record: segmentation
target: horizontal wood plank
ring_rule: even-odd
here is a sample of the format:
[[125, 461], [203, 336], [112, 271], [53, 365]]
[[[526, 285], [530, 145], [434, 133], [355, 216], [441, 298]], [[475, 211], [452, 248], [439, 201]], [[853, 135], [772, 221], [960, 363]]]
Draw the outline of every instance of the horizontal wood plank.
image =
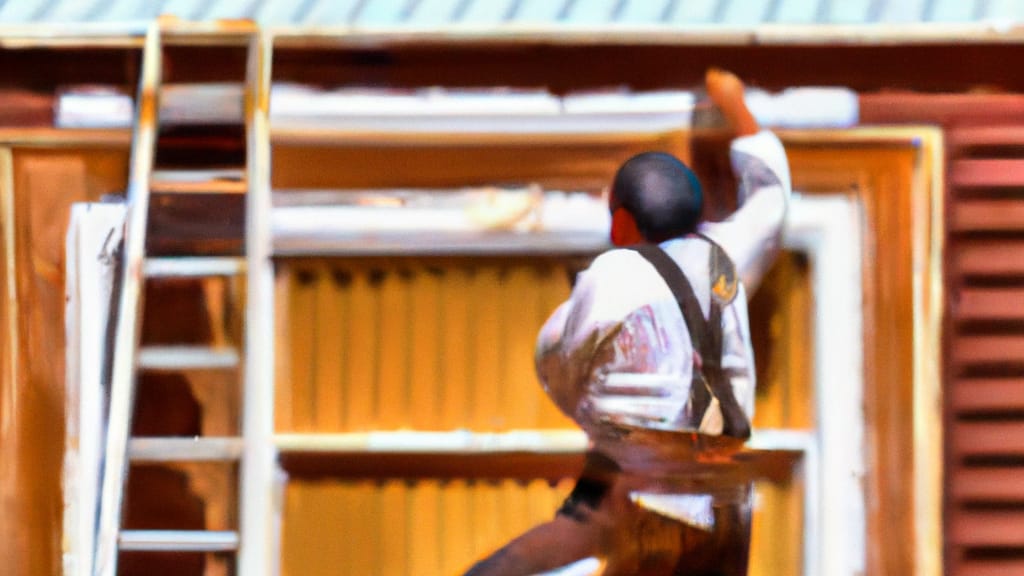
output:
[[960, 379], [953, 382], [949, 394], [950, 403], [954, 411], [958, 413], [969, 412], [992, 411], [1024, 410], [1024, 379], [1016, 378], [992, 378], [988, 379]]
[[955, 509], [950, 512], [947, 535], [949, 543], [956, 545], [995, 547], [1024, 547], [1024, 510], [1014, 510], [980, 511]]
[[1003, 467], [981, 468], [980, 469], [961, 467], [950, 475], [950, 496], [956, 501], [977, 501], [1011, 503], [1024, 503], [1024, 468]]
[[1006, 576], [1016, 574], [1024, 574], [1024, 551], [1022, 551], [1021, 558], [1014, 558], [983, 560], [964, 560], [955, 563], [955, 569], [946, 573], [950, 574], [954, 574], [958, 576]]
[[1024, 187], [1024, 159], [967, 159], [954, 161], [950, 171], [950, 180], [952, 185], [960, 187]]
[[969, 335], [960, 335], [954, 337], [952, 348], [952, 359], [955, 364], [962, 366], [968, 365], [1018, 363], [1024, 364], [1024, 335], [985, 335], [981, 336]]
[[877, 93], [865, 93], [860, 96], [861, 112], [861, 121], [865, 123], [904, 123], [911, 119], [928, 119], [929, 122], [943, 124], [963, 123], [984, 124], [1004, 124], [1009, 121], [1014, 123], [1024, 121], [1024, 96], [1013, 94], [981, 94], [959, 93], [936, 94], [919, 92], [881, 91]]
[[953, 307], [953, 315], [956, 320], [963, 321], [1020, 320], [1024, 320], [1024, 287], [1000, 288], [982, 288], [968, 287], [961, 290]]
[[1024, 455], [1024, 419], [1018, 421], [956, 422], [951, 425], [949, 440], [954, 455], [958, 457], [977, 456], [1019, 456]]
[[[1024, 232], [1024, 200], [1012, 200], [961, 200], [954, 202], [952, 208], [951, 227], [954, 232]], [[1024, 181], [1019, 185], [1024, 186]]]
[[[431, 453], [413, 452], [323, 451], [318, 449], [309, 451], [301, 450], [282, 451], [279, 457], [281, 466], [291, 479], [342, 478], [419, 478], [531, 479], [542, 478], [554, 481], [578, 475], [584, 460], [584, 453], [545, 453], [528, 451], [506, 452]], [[801, 452], [792, 450], [749, 450], [736, 455], [732, 462], [721, 462], [701, 468], [701, 474], [715, 474], [715, 481], [723, 484], [743, 484], [756, 480], [765, 480], [782, 483], [788, 482], [803, 456]]]
[[417, 454], [351, 452], [346, 453], [299, 452], [289, 452], [280, 454], [280, 466], [292, 479], [390, 478], [418, 479], [429, 478], [465, 478], [488, 479], [511, 478], [523, 479], [544, 478], [554, 482], [578, 475], [583, 466], [584, 454], [549, 454], [524, 452], [480, 454]]
[[993, 124], [991, 125], [974, 125], [949, 129], [946, 134], [948, 143], [952, 148], [975, 146], [993, 146], [1024, 145], [1024, 125], [1014, 124]]
[[1016, 239], [1004, 240], [968, 240], [956, 243], [953, 247], [953, 273], [962, 275], [1003, 276], [1024, 277], [1024, 244], [1024, 240]]

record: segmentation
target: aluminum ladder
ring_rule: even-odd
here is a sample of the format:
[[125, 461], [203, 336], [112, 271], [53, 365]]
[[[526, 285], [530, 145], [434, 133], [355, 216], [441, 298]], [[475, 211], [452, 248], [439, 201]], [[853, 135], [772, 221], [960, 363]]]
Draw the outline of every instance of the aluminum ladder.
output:
[[[197, 24], [161, 19], [148, 27], [145, 39], [133, 127], [122, 265], [120, 270], [109, 388], [110, 397], [98, 512], [96, 548], [92, 561], [94, 576], [115, 576], [119, 551], [223, 552], [236, 555], [237, 573], [251, 576], [276, 573], [277, 560], [275, 502], [276, 453], [273, 444], [273, 275], [269, 229], [270, 195], [270, 148], [268, 123], [270, 68], [270, 39], [252, 23], [244, 22]], [[151, 191], [192, 193], [208, 184], [189, 176], [153, 170], [159, 146], [161, 101], [165, 48], [174, 44], [244, 46], [246, 71], [242, 89], [244, 126], [244, 165], [237, 170], [237, 194], [244, 194], [243, 257], [184, 255], [169, 257], [147, 257], [147, 233], [151, 214], [161, 206], [150, 206]], [[238, 464], [238, 529], [225, 531], [123, 530], [121, 524], [129, 463], [134, 462], [225, 462]], [[130, 438], [138, 373], [147, 370], [177, 371], [237, 369], [240, 379], [239, 435], [228, 437], [172, 438]], [[140, 347], [145, 280], [172, 277], [208, 278], [217, 277], [245, 277], [244, 308], [239, 346], [232, 348], [181, 346]]]

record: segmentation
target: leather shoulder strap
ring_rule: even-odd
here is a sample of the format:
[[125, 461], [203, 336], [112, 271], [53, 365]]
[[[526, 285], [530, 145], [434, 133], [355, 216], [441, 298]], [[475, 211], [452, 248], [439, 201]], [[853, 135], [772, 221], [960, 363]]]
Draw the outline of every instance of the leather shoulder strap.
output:
[[651, 244], [644, 244], [631, 247], [652, 264], [666, 283], [679, 305], [695, 348], [700, 352], [702, 359], [705, 354], [704, 346], [707, 342], [709, 330], [713, 329], [704, 317], [698, 300], [689, 281], [678, 265], [658, 246]]
[[[711, 389], [710, 393], [702, 386], [694, 386], [692, 392], [692, 407], [696, 414], [703, 414], [709, 405], [712, 393], [719, 400], [725, 422], [724, 434], [730, 436], [747, 439], [750, 434], [749, 422], [736, 400], [730, 383], [721, 366], [722, 341], [721, 322], [721, 301], [713, 296], [710, 303], [710, 319], [705, 319], [691, 284], [679, 266], [659, 246], [647, 244], [630, 247], [652, 264], [669, 287], [679, 306], [695, 349], [701, 357], [700, 371]], [[711, 241], [710, 265], [714, 263], [717, 251], [732, 266], [723, 250]]]

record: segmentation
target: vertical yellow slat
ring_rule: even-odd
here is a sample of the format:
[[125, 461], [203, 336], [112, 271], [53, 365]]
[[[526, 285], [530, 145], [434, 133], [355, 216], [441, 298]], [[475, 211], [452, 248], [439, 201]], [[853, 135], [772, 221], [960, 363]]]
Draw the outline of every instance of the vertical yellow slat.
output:
[[446, 482], [441, 491], [441, 522], [440, 545], [442, 566], [441, 574], [461, 574], [471, 565], [475, 558], [471, 535], [474, 530], [470, 508], [470, 494], [468, 485], [464, 480], [457, 479]]
[[498, 267], [491, 265], [479, 268], [473, 278], [472, 326], [473, 366], [470, 382], [472, 423], [475, 430], [488, 430], [503, 429], [505, 420], [505, 407], [499, 407], [500, 390], [503, 386], [504, 364], [502, 329], [502, 271]]
[[296, 482], [288, 482], [285, 493], [285, 509], [282, 528], [282, 553], [281, 564], [283, 576], [301, 576], [313, 574], [312, 570], [314, 560], [305, 548], [306, 541], [305, 534], [309, 530], [310, 508], [307, 501], [304, 484]]
[[341, 432], [343, 424], [342, 372], [347, 351], [343, 345], [342, 336], [345, 306], [344, 291], [330, 269], [323, 268], [318, 271], [320, 277], [317, 288], [316, 333], [319, 340], [317, 344], [316, 379], [316, 432]]
[[404, 576], [408, 574], [408, 544], [407, 531], [409, 526], [415, 519], [411, 510], [407, 506], [407, 487], [404, 481], [392, 480], [384, 483], [381, 488], [381, 506], [379, 538], [380, 547], [383, 552], [380, 564], [382, 576]]
[[350, 323], [345, 337], [349, 348], [347, 377], [344, 383], [344, 396], [347, 402], [345, 416], [347, 429], [351, 431], [367, 431], [374, 425], [373, 409], [375, 405], [378, 343], [376, 318], [378, 294], [370, 279], [370, 270], [363, 267], [353, 267], [350, 301]]
[[350, 427], [348, 420], [348, 406], [351, 401], [351, 387], [347, 386], [346, 382], [351, 372], [352, 352], [352, 293], [353, 275], [350, 267], [338, 268], [333, 269], [334, 296], [337, 301], [337, 309], [336, 326], [338, 342], [338, 393], [337, 397], [338, 405], [338, 432], [348, 431]]
[[753, 322], [765, 322], [766, 326], [752, 326], [752, 333], [762, 332], [766, 334], [769, 343], [768, 353], [758, 357], [757, 362], [759, 378], [756, 394], [755, 426], [759, 428], [776, 429], [784, 427], [786, 406], [784, 401], [790, 381], [787, 360], [789, 343], [787, 336], [789, 321], [780, 309], [787, 299], [789, 279], [788, 270], [791, 258], [784, 252], [774, 264], [764, 279], [752, 303], [754, 312]]
[[275, 350], [282, 351], [275, 363], [275, 431], [289, 431], [294, 429], [292, 418], [294, 375], [292, 368], [292, 357], [295, 352], [295, 344], [292, 337], [293, 332], [294, 318], [290, 309], [293, 285], [293, 274], [291, 269], [283, 266], [278, 269], [275, 279], [275, 318], [280, 319], [275, 324], [276, 339]]
[[344, 562], [348, 552], [344, 547], [347, 527], [345, 512], [348, 498], [343, 485], [337, 482], [323, 483], [291, 482], [288, 487], [284, 532], [282, 566], [284, 576], [313, 576], [331, 574], [342, 576], [349, 573]]
[[814, 427], [815, 418], [813, 401], [815, 397], [813, 380], [814, 368], [814, 355], [807, 352], [812, 349], [813, 335], [813, 297], [810, 270], [806, 259], [799, 259], [799, 265], [794, 271], [794, 278], [789, 287], [789, 309], [787, 313], [793, 324], [793, 328], [787, 338], [790, 351], [789, 360], [792, 382], [789, 388], [789, 420], [786, 426], [803, 429], [810, 429]]
[[427, 480], [417, 483], [411, 490], [409, 512], [411, 516], [410, 520], [409, 567], [409, 574], [442, 574], [440, 563], [440, 520], [439, 516], [440, 494], [438, 481]]
[[[542, 325], [561, 303], [567, 299], [570, 293], [570, 288], [567, 275], [563, 267], [554, 264], [539, 270], [537, 281], [541, 289], [538, 327]], [[538, 384], [537, 391], [538, 396], [540, 428], [554, 429], [575, 428], [575, 423], [561, 412]]]
[[409, 281], [399, 270], [390, 269], [381, 280], [377, 321], [379, 328], [378, 346], [379, 352], [377, 407], [377, 428], [387, 430], [397, 429], [408, 425], [408, 414], [409, 404], [407, 379], [409, 363], [408, 351], [410, 320], [408, 312], [409, 296]]
[[299, 554], [305, 557], [306, 571], [302, 574], [319, 574], [323, 566], [322, 558], [323, 554], [317, 550], [321, 544], [316, 534], [310, 537], [308, 525], [313, 524], [321, 524], [323, 520], [321, 516], [323, 512], [319, 500], [318, 486], [313, 483], [299, 482], [295, 484], [300, 490], [303, 511], [302, 518], [307, 519], [300, 536], [300, 542], [297, 547]]
[[772, 565], [777, 559], [772, 547], [773, 536], [769, 530], [774, 527], [771, 522], [766, 520], [766, 508], [771, 508], [771, 494], [766, 494], [763, 485], [759, 484], [756, 487], [753, 502], [752, 525], [751, 532], [749, 576], [770, 576], [776, 572]]
[[510, 268], [503, 283], [500, 301], [502, 306], [502, 329], [505, 335], [503, 350], [504, 356], [503, 393], [500, 399], [501, 408], [507, 415], [508, 427], [513, 429], [536, 428], [539, 424], [539, 385], [535, 376], [534, 357], [535, 342], [539, 324], [540, 289], [536, 281], [536, 273], [533, 267], [519, 265]]
[[410, 334], [411, 341], [410, 346], [411, 365], [410, 370], [410, 393], [411, 397], [410, 420], [412, 428], [422, 430], [434, 430], [442, 428], [438, 412], [441, 404], [440, 355], [439, 347], [442, 333], [446, 328], [446, 322], [441, 316], [443, 311], [441, 298], [442, 280], [439, 271], [431, 269], [419, 269], [413, 278], [411, 289]]
[[445, 325], [441, 332], [442, 342], [440, 350], [441, 394], [441, 428], [446, 429], [455, 429], [467, 427], [469, 384], [469, 371], [472, 361], [468, 353], [470, 348], [468, 342], [472, 336], [469, 330], [470, 321], [468, 300], [471, 296], [469, 289], [470, 271], [453, 267], [447, 270], [442, 282], [441, 297]]
[[503, 512], [503, 531], [502, 540], [506, 541], [520, 534], [528, 529], [532, 523], [528, 499], [527, 487], [519, 481], [512, 479], [505, 479], [500, 484], [500, 491], [502, 496]]
[[378, 502], [378, 486], [372, 481], [359, 481], [351, 484], [351, 507], [348, 513], [348, 538], [350, 539], [349, 560], [353, 575], [366, 576], [376, 573], [380, 563], [378, 535], [381, 528], [380, 522], [381, 518]]
[[782, 576], [800, 573], [802, 564], [803, 505], [799, 482], [781, 485], [763, 481], [756, 486], [756, 492], [751, 541], [750, 576]]
[[780, 486], [781, 497], [783, 501], [780, 506], [781, 516], [789, 520], [782, 525], [785, 531], [786, 553], [784, 557], [783, 573], [792, 574], [799, 573], [803, 565], [804, 549], [803, 551], [804, 517], [804, 489], [802, 479], [794, 478], [789, 484]]
[[307, 269], [298, 269], [294, 274], [290, 311], [292, 315], [292, 366], [293, 370], [291, 408], [293, 429], [300, 432], [308, 432], [314, 430], [314, 407], [316, 399], [314, 393], [314, 381], [318, 341], [316, 330], [316, 298], [318, 278], [314, 271]]
[[321, 556], [316, 574], [346, 576], [356, 576], [363, 573], [351, 562], [355, 550], [354, 533], [361, 529], [353, 515], [353, 510], [356, 504], [354, 492], [350, 483], [339, 481], [329, 481], [317, 485], [318, 498], [317, 503], [318, 522], [310, 525], [309, 533], [318, 544], [310, 552]]
[[471, 489], [474, 531], [473, 536], [473, 548], [476, 557], [480, 557], [493, 551], [503, 544], [501, 540], [503, 519], [502, 514], [501, 495], [499, 486], [490, 482], [476, 482]]

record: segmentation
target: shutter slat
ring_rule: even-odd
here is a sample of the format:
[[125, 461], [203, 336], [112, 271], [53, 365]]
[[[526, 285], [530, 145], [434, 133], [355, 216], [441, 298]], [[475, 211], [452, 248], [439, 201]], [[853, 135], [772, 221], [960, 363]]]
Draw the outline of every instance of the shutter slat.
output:
[[954, 161], [951, 170], [950, 181], [954, 186], [965, 187], [973, 187], [1024, 188], [1024, 159], [970, 159]]
[[1024, 574], [1024, 559], [1010, 558], [1011, 559], [989, 560], [978, 560], [962, 561], [957, 563], [955, 573], [958, 576], [1007, 576], [1015, 574]]
[[1024, 117], [1024, 96], [1017, 94], [930, 93], [902, 91], [872, 93], [860, 95], [861, 122], [867, 124], [919, 122], [924, 121], [929, 124], [937, 124], [966, 126], [970, 125], [981, 126], [1021, 122]]
[[980, 320], [1024, 320], [1024, 288], [969, 288], [962, 289], [959, 295], [959, 301], [954, 308], [954, 317], [959, 321]]
[[1024, 202], [1015, 200], [963, 200], [955, 203], [952, 212], [951, 228], [957, 232], [1007, 232], [1024, 231]]
[[[990, 576], [1024, 573], [1024, 468], [1016, 464], [1024, 460], [1024, 377], [1017, 377], [1018, 368], [1024, 366], [1024, 286], [1024, 239], [1024, 193], [1024, 157], [1024, 123], [1006, 111], [1024, 105], [1020, 97], [997, 100], [960, 95], [956, 98], [924, 98], [934, 108], [928, 115], [946, 124], [945, 137], [951, 155], [946, 174], [952, 193], [946, 209], [949, 302], [953, 330], [944, 335], [949, 348], [944, 367], [952, 377], [947, 378], [945, 440], [947, 447], [946, 491], [950, 503], [945, 517], [946, 571], [953, 576]], [[988, 377], [955, 377], [965, 369], [981, 369]], [[1013, 375], [996, 376], [1013, 369]]]
[[1024, 125], [981, 125], [952, 129], [947, 132], [947, 139], [951, 147], [984, 146], [1005, 146], [1024, 145]]
[[989, 421], [987, 422], [958, 422], [953, 424], [947, 436], [952, 447], [954, 455], [961, 457], [970, 456], [1019, 456], [1024, 455], [1024, 421]]
[[1024, 335], [959, 335], [954, 338], [952, 353], [952, 361], [960, 367], [972, 365], [1001, 364], [1012, 364], [1017, 363], [1024, 364]]
[[965, 546], [1004, 547], [1024, 547], [1024, 511], [1019, 510], [977, 511], [953, 510], [950, 515], [950, 520], [948, 524], [948, 538], [951, 544]]
[[962, 379], [954, 382], [949, 398], [953, 409], [956, 413], [987, 411], [1001, 411], [1024, 410], [1024, 379], [993, 379]]
[[954, 271], [962, 275], [1015, 276], [1024, 276], [1024, 240], [1018, 239], [965, 241], [956, 244], [953, 261], [954, 265]]
[[1024, 468], [992, 467], [979, 469], [973, 468], [962, 468], [951, 478], [950, 487], [950, 494], [955, 501], [983, 501], [1005, 503], [1024, 503]]

